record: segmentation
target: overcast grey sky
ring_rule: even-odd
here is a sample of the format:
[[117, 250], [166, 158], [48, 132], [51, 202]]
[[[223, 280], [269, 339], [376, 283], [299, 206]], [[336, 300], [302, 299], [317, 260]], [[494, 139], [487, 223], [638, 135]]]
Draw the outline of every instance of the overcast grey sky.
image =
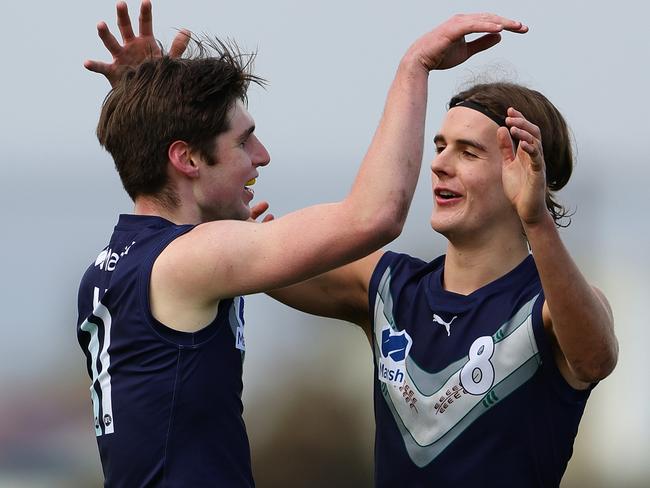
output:
[[[478, 75], [515, 80], [544, 92], [565, 115], [575, 135], [579, 159], [573, 179], [560, 197], [577, 210], [571, 226], [562, 235], [584, 273], [608, 295], [614, 309], [621, 346], [621, 359], [615, 374], [596, 389], [588, 406], [587, 430], [582, 429], [576, 455], [591, 461], [604, 480], [619, 481], [622, 470], [637, 481], [648, 475], [650, 427], [647, 346], [650, 340], [645, 309], [650, 293], [648, 281], [650, 237], [648, 192], [650, 123], [647, 23], [650, 8], [646, 2], [623, 0], [617, 2], [508, 0], [504, 1], [295, 1], [287, 0], [234, 2], [154, 0], [155, 35], [167, 45], [179, 27], [236, 39], [242, 47], [259, 50], [255, 71], [270, 81], [268, 88], [251, 90], [249, 108], [257, 123], [257, 133], [271, 153], [271, 165], [262, 169], [256, 188], [258, 198], [268, 199], [276, 216], [303, 206], [341, 198], [349, 187], [378, 122], [389, 83], [402, 53], [415, 38], [457, 12], [490, 11], [521, 20], [532, 28], [524, 37], [506, 33], [501, 44], [457, 69], [431, 73], [424, 166], [405, 232], [390, 248], [431, 258], [444, 251], [444, 242], [428, 228], [431, 200], [427, 161], [433, 157], [432, 137], [442, 118], [447, 100], [462, 84]], [[0, 341], [0, 409], [13, 392], [44, 381], [52, 384], [85, 366], [75, 336], [77, 282], [87, 263], [101, 250], [119, 213], [132, 210], [107, 154], [100, 149], [93, 132], [108, 83], [82, 68], [84, 58], [109, 59], [96, 35], [95, 24], [104, 18], [114, 30], [114, 1], [96, 2], [12, 2], [3, 6], [5, 21], [0, 36], [5, 61], [0, 82], [0, 166], [0, 213], [4, 227], [0, 256], [2, 274]], [[246, 369], [246, 396], [253, 399], [269, 378], [263, 371], [282, 366], [277, 353], [306, 355], [295, 350], [329, 333], [328, 327], [302, 328], [303, 315], [288, 312], [263, 297], [253, 297], [247, 310], [249, 350]], [[132, 17], [137, 19], [138, 1], [128, 1]]]

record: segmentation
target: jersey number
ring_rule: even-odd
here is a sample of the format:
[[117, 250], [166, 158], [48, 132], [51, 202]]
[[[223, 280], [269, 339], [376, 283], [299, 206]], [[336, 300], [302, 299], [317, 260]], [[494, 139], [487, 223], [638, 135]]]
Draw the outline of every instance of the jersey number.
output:
[[494, 353], [494, 342], [491, 336], [483, 336], [476, 339], [470, 347], [468, 360], [461, 370], [460, 375], [460, 380], [463, 387], [467, 392], [473, 395], [481, 395], [486, 393], [493, 385], [495, 375], [494, 368], [490, 360]]
[[[81, 324], [81, 330], [90, 333], [90, 340], [88, 344], [88, 351], [91, 359], [92, 381], [90, 388], [91, 398], [93, 406], [94, 419], [96, 436], [113, 433], [115, 428], [113, 416], [112, 405], [111, 377], [109, 372], [110, 360], [109, 350], [112, 318], [110, 312], [99, 300], [99, 288], [95, 287], [93, 299], [93, 314]], [[103, 344], [100, 352], [100, 333], [103, 323]]]

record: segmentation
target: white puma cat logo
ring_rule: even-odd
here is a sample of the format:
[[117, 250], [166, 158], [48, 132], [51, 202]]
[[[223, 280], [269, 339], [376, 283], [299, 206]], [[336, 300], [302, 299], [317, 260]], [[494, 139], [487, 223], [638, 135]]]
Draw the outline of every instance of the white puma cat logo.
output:
[[434, 313], [433, 315], [433, 319], [432, 319], [434, 323], [438, 323], [444, 326], [447, 332], [447, 335], [450, 336], [450, 327], [452, 323], [457, 317], [458, 316], [454, 316], [448, 323], [443, 320], [440, 316]]

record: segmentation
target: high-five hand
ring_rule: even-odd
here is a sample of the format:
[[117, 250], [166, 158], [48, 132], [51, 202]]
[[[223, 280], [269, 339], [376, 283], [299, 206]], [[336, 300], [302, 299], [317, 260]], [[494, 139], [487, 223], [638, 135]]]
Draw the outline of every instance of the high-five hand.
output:
[[[418, 57], [423, 67], [428, 71], [436, 69], [441, 70], [451, 68], [460, 64], [475, 54], [491, 47], [498, 43], [501, 39], [500, 32], [505, 30], [516, 33], [527, 33], [529, 28], [520, 22], [489, 13], [480, 14], [459, 14], [454, 16], [417, 40], [411, 47], [412, 54]], [[485, 35], [466, 43], [465, 36], [471, 34], [480, 34]]]

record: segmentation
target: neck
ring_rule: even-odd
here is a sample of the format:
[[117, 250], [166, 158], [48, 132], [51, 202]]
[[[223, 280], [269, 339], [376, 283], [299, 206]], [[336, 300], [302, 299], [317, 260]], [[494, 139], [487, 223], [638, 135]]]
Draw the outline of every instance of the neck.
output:
[[517, 238], [506, 240], [502, 239], [487, 243], [480, 243], [472, 245], [459, 245], [449, 241], [445, 260], [444, 279], [443, 285], [446, 290], [463, 295], [468, 295], [473, 292], [506, 274], [522, 262], [529, 254], [525, 238], [521, 235]]
[[137, 215], [145, 215], [162, 217], [178, 225], [187, 224], [191, 224], [195, 225], [201, 223], [201, 219], [198, 211], [194, 210], [187, 205], [182, 203], [175, 208], [170, 205], [166, 205], [157, 199], [150, 196], [140, 196], [135, 199], [134, 213]]

